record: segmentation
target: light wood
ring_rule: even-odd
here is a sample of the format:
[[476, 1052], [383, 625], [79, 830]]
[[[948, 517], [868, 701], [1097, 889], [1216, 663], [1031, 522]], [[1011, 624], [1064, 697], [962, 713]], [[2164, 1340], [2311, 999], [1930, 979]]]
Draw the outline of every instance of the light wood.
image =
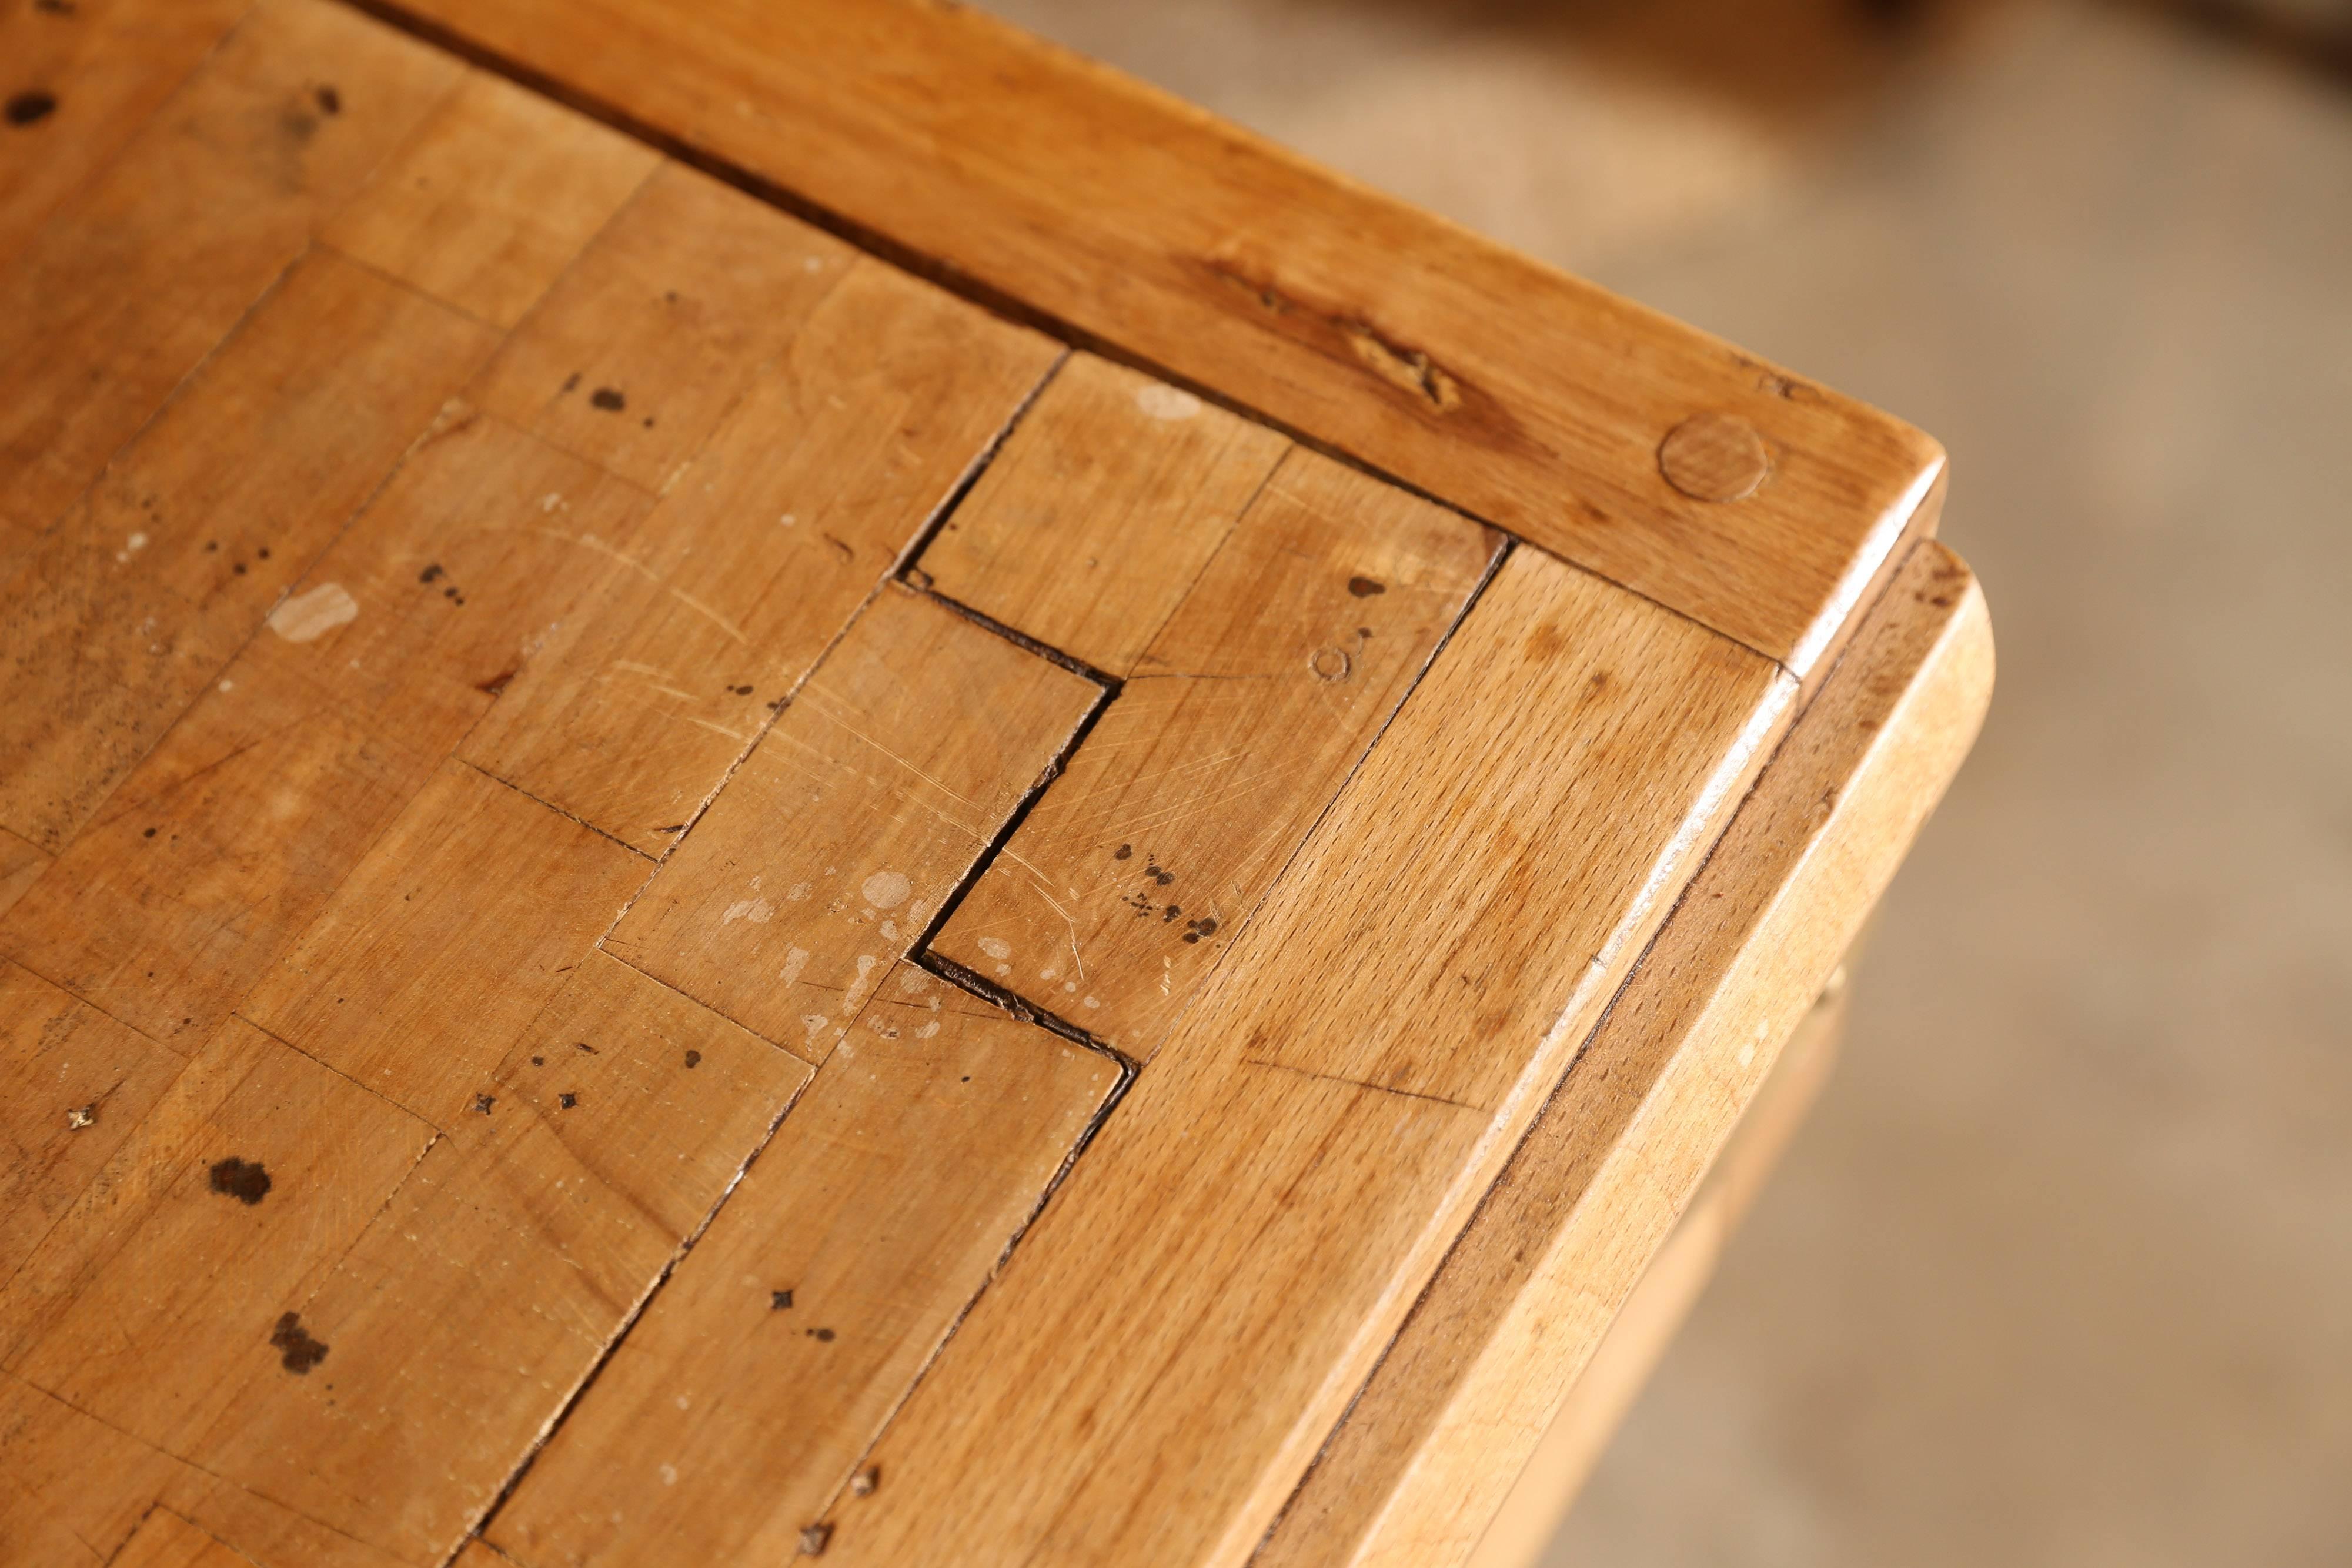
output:
[[[793, 1557], [909, 1384], [996, 1266], [1120, 1075], [1111, 1060], [1016, 1021], [909, 965], [893, 969], [779, 1134], [491, 1526], [489, 1539], [519, 1561], [531, 1564], [780, 1562]], [[789, 1390], [789, 1417], [780, 1418], [775, 1390]]]
[[770, 1039], [821, 1062], [1068, 743], [1101, 695], [1094, 685], [1023, 651], [934, 601], [894, 587], [867, 609], [614, 929], [607, 950]]
[[149, 1514], [113, 1561], [115, 1568], [253, 1568], [252, 1561], [169, 1511], [158, 1509]]
[[1750, 652], [1530, 550], [1513, 555], [1235, 946], [1224, 971], [1185, 1019], [874, 1451], [887, 1487], [837, 1514], [831, 1549], [849, 1563], [1237, 1562], [1255, 1542], [1405, 1309], [1744, 788], [1786, 716], [1794, 683]]
[[530, 310], [661, 162], [653, 151], [605, 126], [572, 113], [492, 74], [473, 72], [417, 133], [324, 231], [325, 244], [499, 329], [511, 328]]
[[1453, 1563], [1466, 1556], [1533, 1447], [1812, 997], [1817, 996], [1975, 736], [1990, 693], [1991, 650], [1984, 602], [1965, 566], [1932, 540], [1916, 549], [1849, 653], [1777, 757], [1626, 990], [1542, 1115], [1299, 1490], [1258, 1561], [1265, 1565]]
[[921, 555], [920, 570], [939, 592], [1116, 678], [1128, 676], [1274, 470], [1290, 444], [1277, 433], [1167, 384], [1092, 355], [1077, 354], [1059, 371], [993, 463]]
[[[1056, 783], [971, 892], [935, 943], [935, 951], [1138, 1060], [1148, 1060], [1230, 946], [1273, 879], [1390, 718], [1496, 559], [1500, 541], [1481, 528], [1302, 448], [1287, 455], [1133, 666], [1124, 686]], [[1062, 552], [1040, 542], [1024, 553], [1046, 561]], [[1060, 518], [1038, 507], [1039, 531]]]
[[463, 749], [478, 767], [652, 854], [667, 852], [1003, 428], [1059, 354], [1050, 341], [997, 320], [885, 267], [860, 261], [828, 287], [761, 303], [770, 329], [795, 327], [787, 348], [758, 371], [703, 450], [688, 464], [591, 597], [593, 606], [554, 625]]
[[[62, 204], [0, 274], [0, 545], [45, 530], [298, 256], [322, 224], [427, 117], [463, 75], [457, 63], [346, 8], [309, 0], [263, 0], [98, 178]], [[337, 109], [328, 111], [320, 94], [331, 86]]]
[[[1338, 177], [1116, 73], [1034, 40], [971, 8], [904, 0], [807, 0], [782, 8], [754, 0], [582, 0], [552, 28], [531, 0], [375, 0], [608, 110], [755, 176], [951, 272], [1328, 444], [1738, 638], [1802, 675], [1822, 659], [1907, 528], [1942, 466], [1941, 450], [1917, 431], [1592, 287]], [[1735, 505], [1686, 497], [1662, 475], [1655, 453], [1670, 429], [1702, 412], [1735, 415], [1754, 426], [1774, 454], [1772, 481]]]
[[26, 837], [53, 849], [72, 835], [263, 623], [276, 602], [337, 538], [401, 455], [496, 345], [494, 336], [476, 324], [337, 256], [318, 254], [298, 264], [52, 533], [19, 554], [5, 590], [10, 646], [0, 669], [15, 699], [0, 709], [0, 820]]
[[1465, 1568], [1537, 1568], [1551, 1546], [1580, 1490], [1684, 1321], [1701, 1297], [1735, 1228], [1807, 1113], [1835, 1061], [1849, 990], [1835, 977], [1832, 987], [1790, 1036], [1698, 1190], [1571, 1385], [1566, 1403], [1542, 1437], [1472, 1552]]

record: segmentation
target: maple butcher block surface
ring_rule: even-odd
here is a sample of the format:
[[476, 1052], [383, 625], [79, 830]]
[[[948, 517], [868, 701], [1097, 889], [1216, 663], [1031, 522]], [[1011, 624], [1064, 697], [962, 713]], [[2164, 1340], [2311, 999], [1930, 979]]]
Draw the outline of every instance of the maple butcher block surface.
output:
[[13, 0], [0, 16], [0, 1568], [625, 1564], [1438, 1564], [1467, 1562], [1608, 1334], [1964, 756], [1990, 692], [1990, 623], [1968, 569], [1933, 538], [1942, 455], [1908, 427], [1360, 188], [979, 15], [910, 0], [343, 4], [337, 0]]

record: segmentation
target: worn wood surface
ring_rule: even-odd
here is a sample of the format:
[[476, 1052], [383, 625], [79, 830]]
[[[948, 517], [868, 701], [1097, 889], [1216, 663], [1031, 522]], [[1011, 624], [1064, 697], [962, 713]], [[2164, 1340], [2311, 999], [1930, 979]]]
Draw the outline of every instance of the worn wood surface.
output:
[[[525, 38], [500, 0], [461, 23], [567, 73], [563, 104], [331, 0], [86, 0], [0, 12], [0, 40], [58, 102], [9, 121], [0, 223], [0, 1560], [294, 1568], [758, 1561], [1209, 1564], [1301, 1553], [1423, 1564], [1467, 1552], [1502, 1482], [1460, 1473], [1475, 1448], [1533, 1435], [1731, 1123], [1748, 1075], [1684, 1042], [1748, 1030], [1762, 1062], [1961, 751], [1984, 672], [1981, 604], [1950, 558], [1926, 549], [1712, 851], [1940, 469], [1916, 434], [1381, 200], [970, 14], [904, 4], [665, 12], [604, 0]], [[851, 220], [845, 237], [580, 110], [596, 99]], [[1549, 1138], [1571, 1198], [1495, 1237]]]

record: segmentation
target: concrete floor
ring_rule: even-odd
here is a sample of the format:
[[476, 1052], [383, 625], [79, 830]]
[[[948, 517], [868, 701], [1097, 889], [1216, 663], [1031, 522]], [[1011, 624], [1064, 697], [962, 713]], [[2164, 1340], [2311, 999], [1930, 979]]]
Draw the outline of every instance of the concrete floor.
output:
[[1667, 0], [1647, 6], [1389, 0], [995, 0], [995, 7], [1340, 166], [1910, 417], [1947, 441], [1956, 469], [1945, 532], [1986, 580], [2001, 644], [2001, 684], [1982, 743], [1889, 899], [1860, 988], [1842, 1071], [1554, 1547], [1554, 1565], [2346, 1565], [2352, 1555], [2352, 96], [2270, 62], [2220, 52], [2133, 12], [2025, 2], [1938, 13], [1920, 36], [1893, 40], [1801, 0]]

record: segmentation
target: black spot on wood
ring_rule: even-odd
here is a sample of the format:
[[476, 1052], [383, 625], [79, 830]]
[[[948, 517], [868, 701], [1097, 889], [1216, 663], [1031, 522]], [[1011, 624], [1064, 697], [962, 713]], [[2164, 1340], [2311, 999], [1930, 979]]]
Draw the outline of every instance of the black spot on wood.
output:
[[575, 1042], [575, 1049], [580, 1052], [592, 1055], [598, 1053], [593, 1046], [583, 1040]]
[[809, 1336], [822, 1343], [831, 1343], [835, 1337], [835, 1331], [828, 1327], [818, 1327], [806, 1331]]
[[607, 386], [598, 388], [592, 393], [591, 402], [595, 408], [608, 412], [620, 412], [626, 408], [625, 395], [618, 389]]
[[790, 1309], [793, 1303], [793, 1291], [789, 1289], [771, 1291], [771, 1311]]
[[683, 1063], [685, 1068], [691, 1070], [698, 1066], [702, 1059], [702, 1054], [698, 1050], [689, 1049], [684, 1052]]
[[565, 1091], [559, 1095], [559, 1104], [562, 1109], [569, 1110], [576, 1107], [579, 1102], [578, 1093]]
[[428, 565], [420, 572], [418, 580], [421, 584], [430, 584], [437, 580], [444, 573], [444, 568], [436, 562]]
[[1205, 917], [1190, 923], [1182, 939], [1189, 944], [1196, 943], [1214, 934], [1220, 923], [1213, 917]]
[[492, 1113], [495, 1103], [495, 1097], [485, 1093], [476, 1095], [473, 1103], [473, 1108], [477, 1113], [487, 1116]]
[[298, 1375], [306, 1375], [326, 1358], [330, 1347], [314, 1337], [301, 1326], [299, 1313], [289, 1312], [280, 1316], [270, 1336], [269, 1343], [281, 1353], [281, 1364], [287, 1371]]
[[332, 84], [322, 84], [315, 89], [313, 96], [321, 111], [330, 116], [339, 115], [342, 106], [339, 91]]
[[1364, 598], [1383, 594], [1386, 591], [1385, 585], [1378, 580], [1361, 576], [1354, 576], [1349, 579], [1348, 588], [1352, 596]]
[[272, 1188], [273, 1183], [262, 1163], [232, 1156], [215, 1162], [209, 1168], [209, 1186], [213, 1192], [231, 1197], [248, 1206], [258, 1205]]
[[154, 827], [148, 827], [144, 831], [142, 836], [151, 839], [156, 836], [158, 830]]
[[8, 124], [17, 127], [30, 126], [48, 117], [58, 108], [58, 101], [54, 95], [45, 90], [32, 89], [16, 93], [6, 100], [5, 113]]
[[1132, 848], [1130, 844], [1123, 843], [1114, 852], [1113, 856], [1114, 860], [1124, 861], [1131, 857]]
[[495, 697], [500, 695], [518, 673], [513, 670], [509, 670], [477, 685], [476, 690]]

